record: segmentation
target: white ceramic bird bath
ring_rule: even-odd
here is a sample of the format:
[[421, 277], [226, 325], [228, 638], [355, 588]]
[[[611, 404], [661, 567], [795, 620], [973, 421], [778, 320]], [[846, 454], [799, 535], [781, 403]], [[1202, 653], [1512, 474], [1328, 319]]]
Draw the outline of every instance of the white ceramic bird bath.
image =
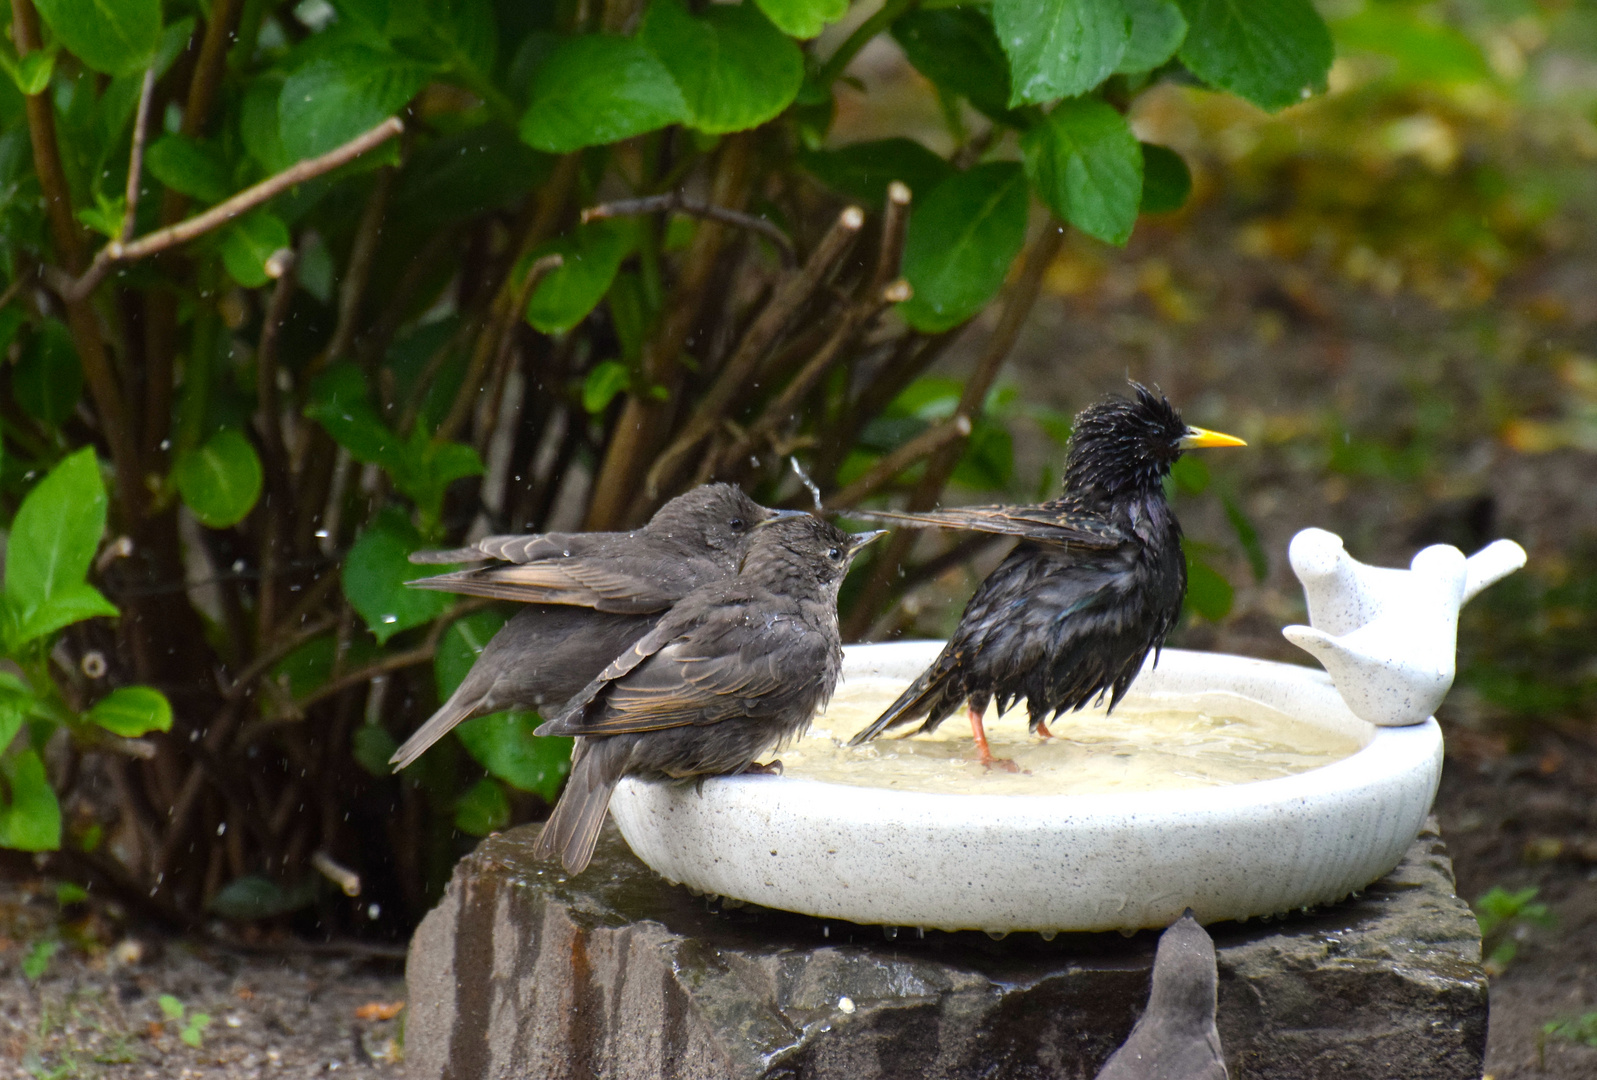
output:
[[[1442, 762], [1442, 738], [1435, 720], [1402, 727], [1376, 727], [1354, 716], [1325, 672], [1222, 654], [1166, 650], [1156, 667], [1145, 668], [1128, 697], [1224, 691], [1260, 702], [1305, 723], [1352, 738], [1356, 753], [1325, 766], [1278, 779], [1180, 790], [1074, 795], [937, 794], [820, 782], [791, 775], [716, 778], [701, 789], [625, 779], [610, 806], [632, 851], [663, 876], [697, 889], [781, 909], [869, 924], [990, 931], [1094, 931], [1164, 927], [1190, 906], [1202, 922], [1267, 915], [1337, 900], [1390, 872], [1418, 832], [1434, 797]], [[936, 656], [940, 642], [909, 642], [851, 647], [845, 653], [843, 679], [912, 679]], [[1020, 711], [1005, 723], [1025, 724]]]

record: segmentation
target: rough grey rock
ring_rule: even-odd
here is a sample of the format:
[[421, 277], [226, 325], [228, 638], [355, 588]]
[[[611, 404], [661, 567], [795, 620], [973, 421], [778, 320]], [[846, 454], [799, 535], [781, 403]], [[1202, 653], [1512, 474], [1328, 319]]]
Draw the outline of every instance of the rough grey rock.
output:
[[[878, 1080], [1090, 1078], [1130, 1030], [1145, 1002], [1156, 934], [989, 937], [856, 926], [713, 901], [665, 883], [634, 858], [612, 828], [606, 831], [590, 869], [575, 879], [530, 857], [536, 826], [490, 838], [458, 866], [445, 898], [416, 931], [409, 958], [408, 1074], [413, 1080], [499, 1078]], [[1233, 1080], [1345, 1078], [1364, 1080], [1476, 1080], [1482, 1073], [1488, 1002], [1475, 919], [1455, 895], [1451, 867], [1433, 820], [1391, 875], [1341, 904], [1276, 920], [1212, 925], [1220, 968], [1219, 1029]]]

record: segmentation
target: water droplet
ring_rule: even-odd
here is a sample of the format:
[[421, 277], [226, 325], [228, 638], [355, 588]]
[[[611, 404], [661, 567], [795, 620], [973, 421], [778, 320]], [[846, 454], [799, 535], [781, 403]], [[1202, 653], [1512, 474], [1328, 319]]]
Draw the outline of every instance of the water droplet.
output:
[[367, 909], [367, 917], [371, 920], [375, 920], [379, 917], [381, 912], [380, 905], [376, 903], [371, 903]]
[[1008, 935], [1008, 931], [996, 930], [985, 930], [984, 933], [991, 939], [995, 941], [1003, 941]]
[[381, 617], [381, 622], [385, 624], [392, 624], [397, 623], [397, 615], [393, 614], [386, 614]]
[[1039, 931], [1039, 935], [1044, 942], [1052, 942], [1057, 936], [1057, 931], [1053, 930], [1046, 930], [1042, 931]]
[[897, 926], [883, 926], [884, 937], [889, 941], [896, 940], [899, 931]]
[[1129, 928], [1121, 928], [1118, 932], [1121, 936], [1128, 939], [1134, 937], [1137, 932], [1135, 929]]
[[319, 539], [324, 539], [329, 538], [330, 532], [325, 529], [320, 529], [315, 531], [314, 536]]
[[856, 1006], [853, 1000], [847, 996], [839, 997], [838, 1004], [838, 1009], [845, 1014], [853, 1014], [856, 1010]]

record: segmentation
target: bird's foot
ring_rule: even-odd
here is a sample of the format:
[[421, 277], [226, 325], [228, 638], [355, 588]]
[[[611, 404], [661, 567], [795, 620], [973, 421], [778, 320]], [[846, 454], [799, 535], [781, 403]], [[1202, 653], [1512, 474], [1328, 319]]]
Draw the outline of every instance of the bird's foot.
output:
[[968, 715], [971, 725], [979, 763], [988, 769], [996, 767], [1008, 772], [1019, 772], [1020, 768], [1013, 760], [997, 758], [992, 753], [982, 721], [982, 712], [973, 707], [968, 709]]
[[1018, 773], [1022, 772], [1021, 768], [1014, 760], [994, 757], [989, 753], [977, 756], [979, 763], [989, 770], [995, 768], [1008, 773]]
[[1038, 737], [1045, 740], [1051, 739], [1055, 736], [1048, 727], [1047, 722], [1043, 720], [1039, 720], [1036, 724], [1034, 730]]
[[744, 770], [746, 774], [759, 775], [782, 776], [784, 771], [782, 762], [778, 759], [774, 759], [766, 764], [752, 763]]

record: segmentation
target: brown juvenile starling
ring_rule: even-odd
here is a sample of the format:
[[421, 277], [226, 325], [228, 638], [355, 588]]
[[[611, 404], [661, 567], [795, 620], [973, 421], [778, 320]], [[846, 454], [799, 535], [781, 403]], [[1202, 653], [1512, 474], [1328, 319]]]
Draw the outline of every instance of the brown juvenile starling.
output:
[[1218, 975], [1214, 943], [1189, 909], [1161, 935], [1154, 962], [1151, 989], [1145, 1011], [1126, 1040], [1106, 1062], [1095, 1080], [1228, 1080], [1216, 1022]]
[[856, 516], [1019, 536], [1021, 541], [977, 589], [944, 651], [881, 716], [851, 739], [852, 746], [925, 716], [918, 732], [930, 731], [966, 703], [981, 762], [994, 763], [980, 718], [994, 698], [1001, 712], [1025, 697], [1030, 729], [1048, 738], [1047, 719], [1108, 695], [1111, 710], [1125, 693], [1150, 651], [1159, 649], [1178, 619], [1187, 584], [1180, 525], [1164, 497], [1163, 480], [1186, 448], [1246, 445], [1238, 438], [1186, 425], [1166, 399], [1133, 382], [1134, 400], [1114, 395], [1083, 410], [1075, 419], [1061, 497], [1041, 505], [963, 508], [926, 513], [861, 512]]
[[881, 533], [850, 535], [808, 516], [766, 523], [756, 529], [738, 576], [696, 589], [568, 703], [562, 713], [539, 728], [537, 733], [578, 736], [570, 779], [539, 840], [536, 853], [545, 858], [559, 853], [568, 872], [578, 873], [588, 864], [615, 785], [626, 775], [678, 781], [750, 771], [757, 758], [803, 732], [830, 697], [840, 671], [841, 649], [836, 607], [839, 586], [856, 551]]

